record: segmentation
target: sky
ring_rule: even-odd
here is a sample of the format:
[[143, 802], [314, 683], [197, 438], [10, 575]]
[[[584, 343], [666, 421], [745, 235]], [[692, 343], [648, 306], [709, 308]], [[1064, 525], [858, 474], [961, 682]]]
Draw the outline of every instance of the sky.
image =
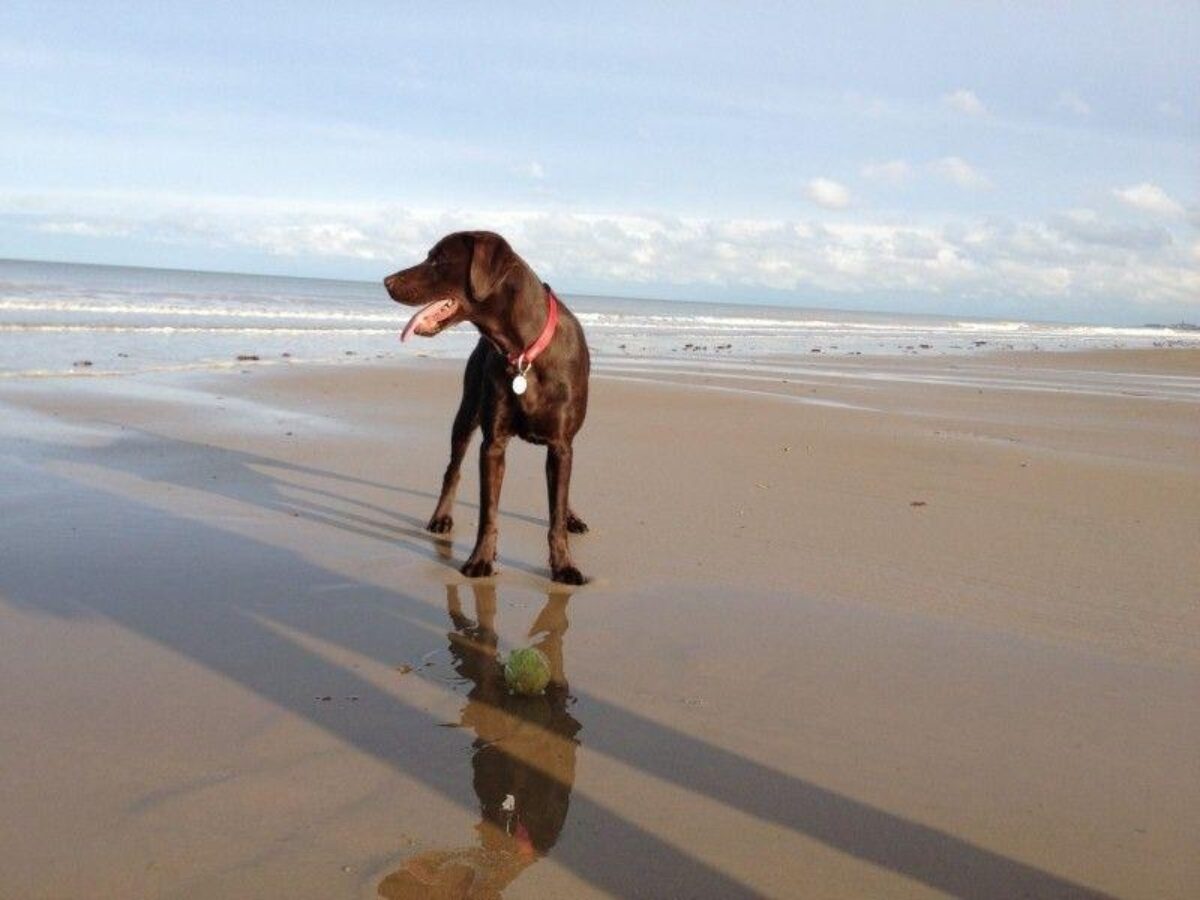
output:
[[1200, 3], [603, 3], [599, 4], [221, 3], [10, 2], [0, 7], [0, 257], [371, 279], [418, 260], [441, 234], [469, 227], [497, 230], [562, 292], [1115, 323], [1200, 320], [1200, 9]]

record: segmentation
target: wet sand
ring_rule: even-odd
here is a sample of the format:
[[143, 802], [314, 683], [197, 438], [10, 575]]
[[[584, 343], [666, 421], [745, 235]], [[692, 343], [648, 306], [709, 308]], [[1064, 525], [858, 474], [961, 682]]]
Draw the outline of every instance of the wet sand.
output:
[[[471, 584], [456, 574], [474, 538], [476, 476], [466, 467], [451, 541], [423, 532], [444, 465], [461, 370], [449, 363], [247, 368], [245, 374], [27, 380], [0, 385], [0, 897], [412, 897], [501, 890], [504, 896], [785, 897], [1194, 897], [1200, 890], [1200, 705], [1200, 352], [1178, 351], [891, 359], [817, 357], [749, 366], [609, 360], [595, 376], [589, 420], [577, 443], [572, 503], [593, 529], [571, 543], [590, 584], [566, 594], [547, 583], [542, 451], [511, 444], [502, 507], [500, 576]], [[557, 679], [543, 698], [512, 699], [498, 683], [497, 652], [535, 642], [549, 654]]]

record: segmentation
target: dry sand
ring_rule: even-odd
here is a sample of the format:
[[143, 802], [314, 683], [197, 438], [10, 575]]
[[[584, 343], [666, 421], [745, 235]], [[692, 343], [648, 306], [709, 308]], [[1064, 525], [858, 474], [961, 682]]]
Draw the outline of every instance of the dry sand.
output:
[[[18, 898], [466, 896], [466, 884], [511, 898], [607, 895], [658, 897], [1194, 897], [1200, 894], [1200, 552], [1200, 353], [1189, 351], [887, 360], [812, 358], [770, 368], [613, 361], [595, 376], [591, 416], [577, 444], [572, 503], [593, 529], [572, 544], [592, 583], [568, 595], [549, 590], [541, 451], [513, 443], [503, 496], [500, 576], [474, 585], [456, 575], [474, 536], [476, 477], [466, 466], [452, 542], [424, 533], [445, 459], [460, 370], [451, 364], [259, 368], [219, 375], [56, 379], [0, 382], [0, 896]], [[516, 702], [495, 683], [494, 641], [502, 648], [538, 641], [570, 687]], [[438, 880], [455, 885], [441, 894], [414, 892]]]

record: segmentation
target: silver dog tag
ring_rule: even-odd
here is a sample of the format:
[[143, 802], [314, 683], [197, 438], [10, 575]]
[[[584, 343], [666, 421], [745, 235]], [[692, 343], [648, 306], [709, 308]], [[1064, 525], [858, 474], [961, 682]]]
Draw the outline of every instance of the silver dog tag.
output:
[[518, 374], [513, 378], [512, 385], [513, 393], [519, 396], [524, 394], [528, 385], [527, 380], [523, 374]]

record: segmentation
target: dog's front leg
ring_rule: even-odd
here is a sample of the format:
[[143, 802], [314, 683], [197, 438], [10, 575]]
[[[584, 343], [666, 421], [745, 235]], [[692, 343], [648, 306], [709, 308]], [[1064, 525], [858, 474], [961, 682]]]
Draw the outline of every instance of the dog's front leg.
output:
[[508, 437], [493, 436], [485, 438], [480, 450], [480, 518], [476, 544], [471, 555], [460, 571], [467, 577], [484, 577], [493, 574], [493, 564], [496, 554], [498, 505], [505, 467], [505, 453]]
[[578, 585], [584, 583], [584, 577], [574, 565], [571, 559], [568, 540], [568, 530], [570, 517], [569, 504], [569, 487], [573, 450], [569, 443], [551, 443], [547, 448], [546, 473], [550, 518], [550, 525], [548, 537], [552, 578], [556, 582]]
[[452, 427], [450, 460], [444, 475], [441, 493], [435, 510], [426, 527], [431, 532], [440, 534], [448, 532], [453, 528], [452, 510], [459, 477], [461, 464], [473, 433], [480, 423], [483, 383], [483, 368], [488, 348], [486, 341], [482, 338], [468, 361], [464, 374], [462, 398]]

